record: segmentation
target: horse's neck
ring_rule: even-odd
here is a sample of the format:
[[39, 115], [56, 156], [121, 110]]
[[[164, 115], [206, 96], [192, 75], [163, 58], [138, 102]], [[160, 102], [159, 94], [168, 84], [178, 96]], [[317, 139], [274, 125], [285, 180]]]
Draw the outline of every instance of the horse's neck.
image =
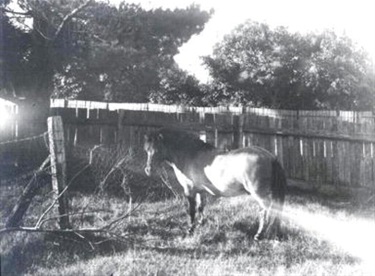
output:
[[179, 170], [183, 171], [189, 161], [190, 157], [189, 159], [189, 155], [191, 155], [184, 151], [171, 151], [170, 155], [169, 153], [169, 158], [166, 160], [168, 165], [169, 165], [172, 167], [176, 166]]

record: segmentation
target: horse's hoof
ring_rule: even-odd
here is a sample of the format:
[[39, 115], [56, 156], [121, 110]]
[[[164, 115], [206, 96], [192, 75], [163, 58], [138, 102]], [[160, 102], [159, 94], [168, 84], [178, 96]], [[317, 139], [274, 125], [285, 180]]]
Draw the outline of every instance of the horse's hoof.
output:
[[194, 232], [194, 229], [189, 228], [188, 230], [183, 233], [182, 237], [183, 239], [193, 236]]
[[261, 236], [258, 234], [256, 234], [253, 239], [255, 239], [253, 240], [257, 242], [261, 240]]
[[203, 219], [198, 220], [197, 225], [200, 226], [204, 226], [207, 222], [206, 218], [201, 218]]
[[191, 227], [190, 229], [189, 227], [188, 234], [189, 236], [190, 234], [190, 236], [194, 234], [195, 228]]
[[285, 237], [284, 233], [280, 233], [280, 232], [276, 234], [276, 239], [279, 241], [281, 241], [285, 239]]

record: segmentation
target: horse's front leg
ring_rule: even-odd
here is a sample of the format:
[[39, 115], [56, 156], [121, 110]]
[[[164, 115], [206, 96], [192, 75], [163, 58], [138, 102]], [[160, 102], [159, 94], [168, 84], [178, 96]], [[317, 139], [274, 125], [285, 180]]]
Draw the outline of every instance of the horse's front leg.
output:
[[196, 209], [198, 213], [198, 219], [197, 224], [200, 225], [203, 223], [204, 217], [203, 212], [205, 204], [205, 200], [202, 194], [201, 193], [197, 193], [195, 199], [196, 197]]
[[187, 196], [189, 204], [189, 213], [190, 217], [191, 225], [188, 231], [190, 235], [191, 234], [194, 232], [195, 228], [195, 224], [196, 208], [197, 203], [196, 200], [196, 196], [194, 195], [191, 195]]

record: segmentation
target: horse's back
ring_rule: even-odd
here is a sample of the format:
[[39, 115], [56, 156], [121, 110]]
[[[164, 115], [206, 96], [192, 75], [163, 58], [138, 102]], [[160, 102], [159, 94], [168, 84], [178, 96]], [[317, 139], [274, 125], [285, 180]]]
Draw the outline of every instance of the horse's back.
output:
[[247, 154], [250, 156], [256, 157], [258, 160], [261, 159], [273, 159], [276, 157], [272, 153], [265, 149], [257, 146], [249, 146], [251, 147], [246, 147], [234, 150], [227, 152], [228, 155], [232, 155], [234, 156], [242, 154]]

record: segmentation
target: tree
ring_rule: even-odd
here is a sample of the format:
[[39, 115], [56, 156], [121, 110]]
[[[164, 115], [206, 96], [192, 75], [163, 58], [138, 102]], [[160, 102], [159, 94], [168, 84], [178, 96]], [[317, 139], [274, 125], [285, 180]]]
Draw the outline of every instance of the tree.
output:
[[[176, 66], [173, 57], [178, 53], [178, 49], [181, 45], [189, 40], [192, 35], [200, 32], [209, 17], [208, 12], [202, 12], [197, 6], [192, 6], [186, 9], [166, 10], [161, 9], [146, 11], [135, 5], [130, 5], [122, 3], [118, 9], [102, 4], [98, 4], [91, 13], [96, 15], [91, 20], [90, 30], [87, 31], [89, 38], [87, 55], [76, 62], [68, 64], [65, 69], [56, 79], [58, 90], [57, 96], [71, 96], [86, 99], [135, 102], [147, 102], [151, 93], [158, 93], [162, 88], [161, 83], [164, 78], [163, 73]], [[65, 84], [69, 81], [70, 87]]]
[[[1, 87], [9, 91], [12, 86], [17, 95], [25, 97], [31, 102], [35, 100], [43, 103], [43, 111], [48, 111], [49, 101], [52, 91], [54, 97], [75, 98], [97, 100], [142, 102], [148, 101], [150, 92], [160, 90], [160, 84], [163, 77], [161, 73], [176, 65], [172, 57], [178, 53], [178, 48], [194, 34], [200, 33], [211, 14], [200, 10], [199, 6], [192, 6], [186, 9], [166, 10], [159, 9], [147, 11], [136, 5], [123, 3], [117, 8], [107, 3], [88, 0], [60, 1], [18, 0], [23, 12], [11, 11], [6, 0], [0, 3], [2, 25], [7, 25], [9, 37], [2, 37], [6, 48], [13, 52], [18, 59], [15, 64], [2, 52], [1, 61], [5, 63], [6, 81]], [[9, 70], [10, 66], [17, 66], [22, 69]], [[32, 24], [25, 24], [25, 19], [32, 19]], [[23, 46], [11, 49], [12, 43]], [[19, 35], [25, 41], [20, 43]]]
[[198, 80], [193, 76], [182, 70], [177, 67], [179, 66], [175, 66], [168, 69], [162, 74], [163, 76], [160, 85], [160, 89], [157, 91], [153, 91], [150, 96], [150, 101], [153, 102], [167, 104], [176, 104], [196, 106], [201, 106], [206, 104], [204, 98], [205, 96], [204, 91], [204, 85], [200, 84]]
[[22, 82], [25, 74], [25, 70], [24, 53], [26, 53], [30, 47], [29, 36], [11, 23], [11, 18], [6, 15], [4, 11], [0, 11], [0, 86], [1, 94], [5, 94], [5, 90], [9, 91], [10, 97], [17, 97], [16, 90], [14, 86]]
[[[33, 112], [30, 109], [30, 116], [34, 115], [38, 118], [44, 118], [48, 113], [50, 96], [53, 86], [53, 75], [58, 72], [71, 57], [76, 55], [80, 50], [79, 44], [74, 32], [72, 32], [72, 22], [77, 19], [80, 12], [93, 3], [93, 0], [62, 1], [56, 0], [47, 1], [29, 0], [21, 0], [17, 2], [23, 11], [21, 12], [12, 10], [8, 7], [9, 1], [2, 1], [0, 6], [2, 17], [1, 16], [2, 25], [7, 24], [17, 31], [9, 32], [7, 36], [1, 38], [7, 53], [3, 52], [1, 58], [4, 68], [5, 81], [2, 85], [3, 90], [11, 90], [19, 97], [25, 97], [30, 106], [34, 106]], [[11, 60], [6, 55], [16, 56], [20, 57], [13, 66]], [[19, 46], [12, 48], [12, 41], [17, 40]], [[9, 70], [12, 66], [17, 67], [17, 70]], [[26, 20], [32, 21], [26, 25]], [[22, 39], [17, 38], [17, 33]]]
[[319, 105], [318, 107], [336, 109], [361, 109], [366, 110], [375, 108], [375, 88], [374, 83], [375, 77], [367, 54], [363, 51], [356, 49], [352, 41], [347, 37], [338, 37], [334, 32], [324, 32], [324, 33], [313, 36], [314, 42], [319, 46], [318, 51], [313, 52], [309, 60], [310, 63], [309, 74], [307, 82], [316, 91]]
[[338, 108], [347, 109], [367, 109], [371, 107], [368, 101], [364, 102], [358, 99], [364, 97], [368, 99], [374, 97], [374, 90], [369, 83], [371, 77], [369, 63], [363, 51], [356, 49], [348, 37], [338, 37], [334, 33], [326, 31], [321, 34], [302, 35], [297, 33], [290, 33], [284, 26], [272, 29], [267, 25], [249, 21], [234, 30], [232, 34], [225, 37], [223, 42], [216, 45], [213, 55], [204, 57], [204, 61], [213, 79], [213, 86], [222, 88], [220, 93], [215, 98], [220, 102], [290, 109], [334, 109]]

